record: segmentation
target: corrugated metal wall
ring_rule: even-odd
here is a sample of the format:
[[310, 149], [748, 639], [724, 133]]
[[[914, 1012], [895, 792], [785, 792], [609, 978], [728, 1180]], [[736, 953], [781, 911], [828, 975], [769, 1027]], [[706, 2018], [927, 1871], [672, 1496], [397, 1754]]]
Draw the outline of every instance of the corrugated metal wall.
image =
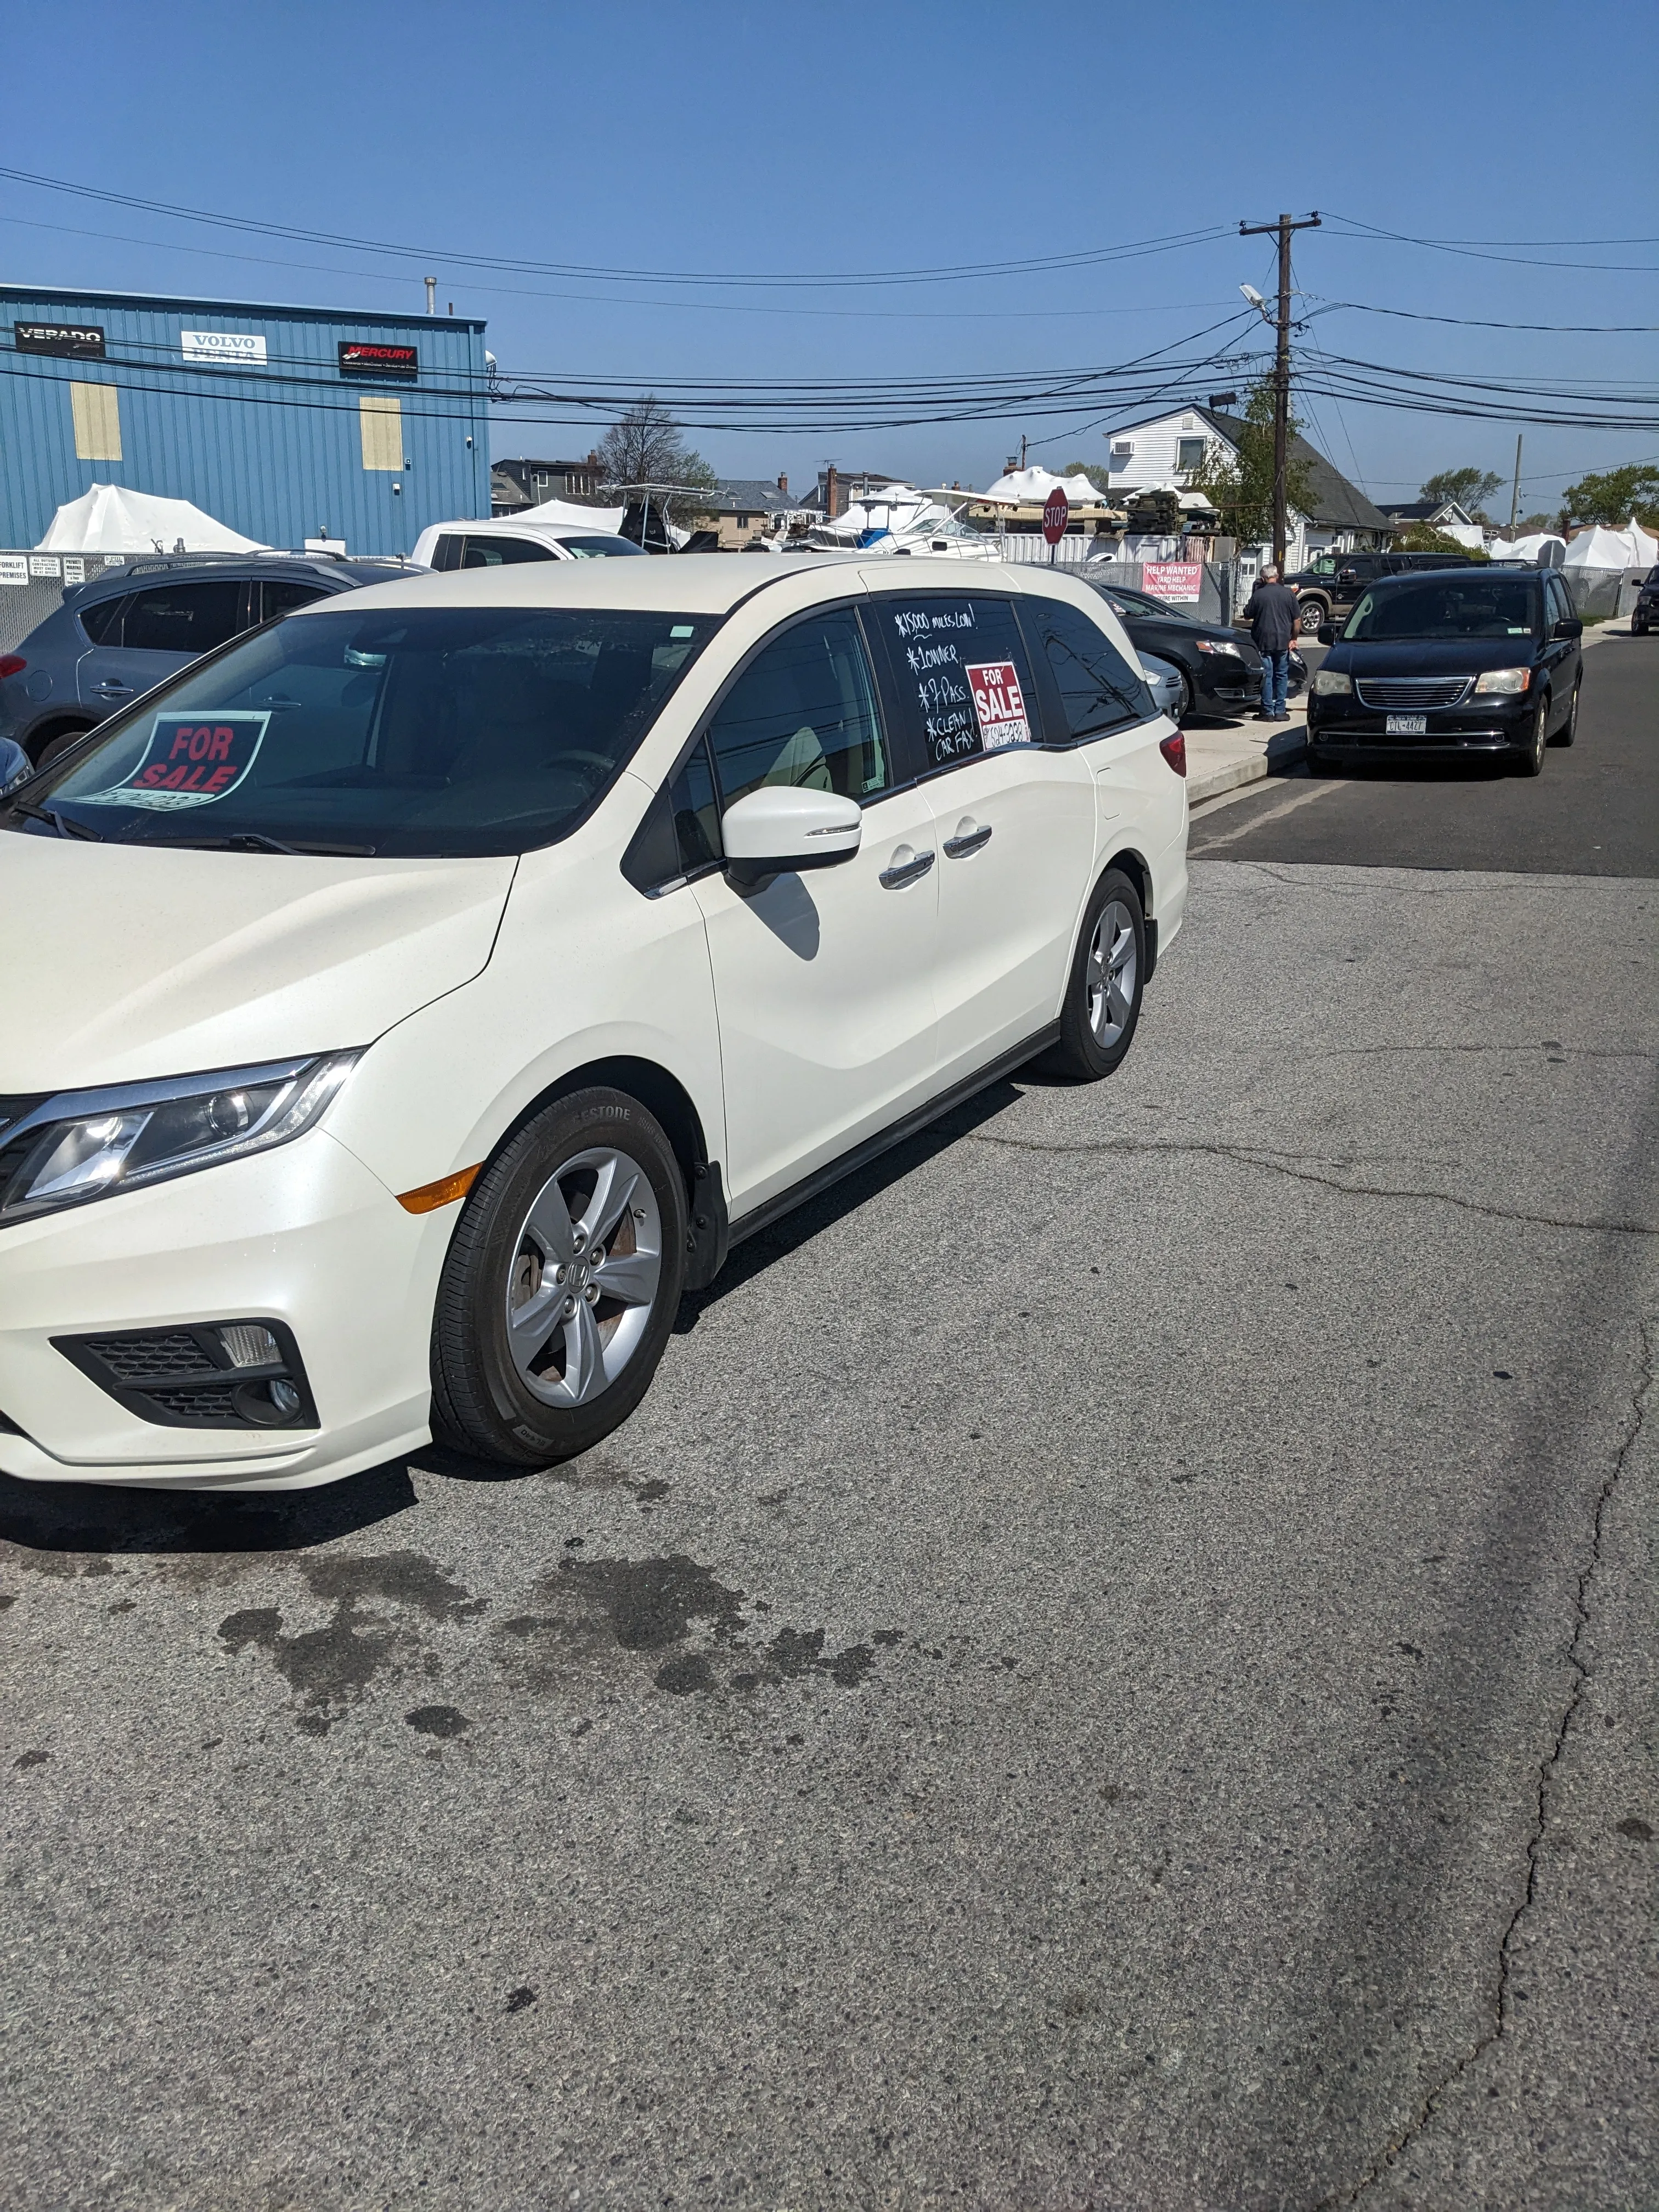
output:
[[[269, 545], [296, 548], [325, 528], [356, 553], [409, 553], [426, 523], [490, 514], [484, 324], [467, 318], [385, 316], [124, 295], [38, 291], [0, 285], [0, 545], [34, 545], [58, 507], [101, 482], [191, 501], [241, 533]], [[84, 325], [105, 331], [106, 360], [71, 360], [16, 349], [17, 324]], [[341, 374], [338, 347], [351, 341], [417, 349], [418, 380], [362, 379]], [[185, 358], [183, 331], [246, 332], [265, 339], [265, 362], [222, 367]], [[116, 386], [120, 459], [78, 457], [76, 430], [107, 454], [107, 405], [74, 404], [73, 384]], [[358, 401], [365, 395], [398, 401], [403, 451], [394, 456], [382, 407], [371, 468]]]

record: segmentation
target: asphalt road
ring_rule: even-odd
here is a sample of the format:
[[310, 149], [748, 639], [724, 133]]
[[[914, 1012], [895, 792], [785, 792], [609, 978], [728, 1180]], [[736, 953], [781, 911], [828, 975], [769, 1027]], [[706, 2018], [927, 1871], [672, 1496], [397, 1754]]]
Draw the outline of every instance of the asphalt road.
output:
[[1285, 793], [1284, 777], [1249, 787], [1249, 797], [1194, 822], [1192, 851], [1243, 859], [1590, 875], [1659, 876], [1659, 635], [1634, 638], [1620, 629], [1586, 649], [1578, 735], [1571, 749], [1552, 745], [1540, 778], [1523, 778], [1485, 763], [1390, 763], [1316, 779], [1317, 793]]
[[[1314, 865], [1232, 848], [1197, 866], [1190, 926], [1156, 981], [1130, 1062], [1103, 1087], [1008, 1084], [751, 1248], [685, 1322], [647, 1405], [608, 1446], [562, 1471], [499, 1480], [434, 1453], [299, 1500], [214, 1502], [0, 1487], [0, 1718], [4, 1733], [0, 2204], [255, 2212], [390, 2207], [1122, 2208], [1572, 2208], [1648, 2204], [1659, 2161], [1655, 2069], [1659, 1502], [1659, 875]], [[1264, 841], [1377, 802], [1369, 784], [1258, 830]], [[1562, 802], [1578, 763], [1554, 757], [1537, 792]]]

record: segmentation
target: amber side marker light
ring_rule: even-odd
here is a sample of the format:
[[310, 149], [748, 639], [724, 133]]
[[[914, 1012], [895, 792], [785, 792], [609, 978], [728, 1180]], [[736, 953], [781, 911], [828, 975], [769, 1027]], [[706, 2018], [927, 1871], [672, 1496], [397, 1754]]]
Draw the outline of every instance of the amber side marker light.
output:
[[435, 1210], [465, 1196], [483, 1164], [480, 1163], [398, 1196], [398, 1203], [410, 1212], [418, 1214]]

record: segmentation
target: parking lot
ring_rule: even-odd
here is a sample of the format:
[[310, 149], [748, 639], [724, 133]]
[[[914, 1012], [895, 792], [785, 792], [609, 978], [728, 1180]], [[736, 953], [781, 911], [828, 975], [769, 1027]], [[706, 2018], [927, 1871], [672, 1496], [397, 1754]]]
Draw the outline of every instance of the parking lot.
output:
[[1536, 783], [1279, 781], [1194, 823], [1194, 897], [1124, 1070], [1100, 1087], [1011, 1080], [742, 1250], [681, 1328], [641, 1411], [587, 1459], [516, 1480], [430, 1451], [328, 1490], [246, 1501], [0, 1487], [5, 1723], [7, 2204], [285, 2209], [387, 2205], [1277, 2207], [1637, 2203], [1659, 2163], [1652, 2069], [1655, 1619], [1659, 846], [1651, 799], [1652, 670], [1612, 638], [1587, 655], [1582, 737]]

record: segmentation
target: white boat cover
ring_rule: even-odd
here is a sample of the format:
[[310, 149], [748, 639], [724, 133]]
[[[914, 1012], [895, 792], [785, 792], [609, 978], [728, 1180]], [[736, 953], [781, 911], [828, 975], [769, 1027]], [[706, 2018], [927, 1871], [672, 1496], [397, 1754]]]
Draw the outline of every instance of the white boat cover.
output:
[[1566, 568], [1621, 571], [1627, 568], [1649, 567], [1659, 561], [1659, 542], [1632, 520], [1622, 530], [1595, 524], [1577, 534], [1568, 544], [1562, 565]]
[[264, 550], [258, 543], [237, 533], [187, 501], [147, 494], [124, 487], [94, 483], [87, 494], [59, 507], [36, 550], [58, 553], [84, 551], [142, 553], [184, 551], [234, 553]]
[[586, 506], [556, 500], [550, 500], [493, 519], [496, 524], [516, 530], [542, 530], [562, 535], [572, 532], [617, 535], [627, 514], [625, 507]]
[[1041, 507], [1056, 487], [1064, 491], [1072, 507], [1086, 510], [1105, 507], [1111, 502], [1086, 477], [1059, 477], [1035, 465], [1000, 477], [981, 493], [963, 496]]
[[1545, 566], [1543, 558], [1546, 548], [1560, 547], [1565, 550], [1565, 541], [1556, 533], [1530, 533], [1511, 542], [1499, 536], [1491, 540], [1486, 548], [1492, 559], [1500, 561], [1522, 560]]

